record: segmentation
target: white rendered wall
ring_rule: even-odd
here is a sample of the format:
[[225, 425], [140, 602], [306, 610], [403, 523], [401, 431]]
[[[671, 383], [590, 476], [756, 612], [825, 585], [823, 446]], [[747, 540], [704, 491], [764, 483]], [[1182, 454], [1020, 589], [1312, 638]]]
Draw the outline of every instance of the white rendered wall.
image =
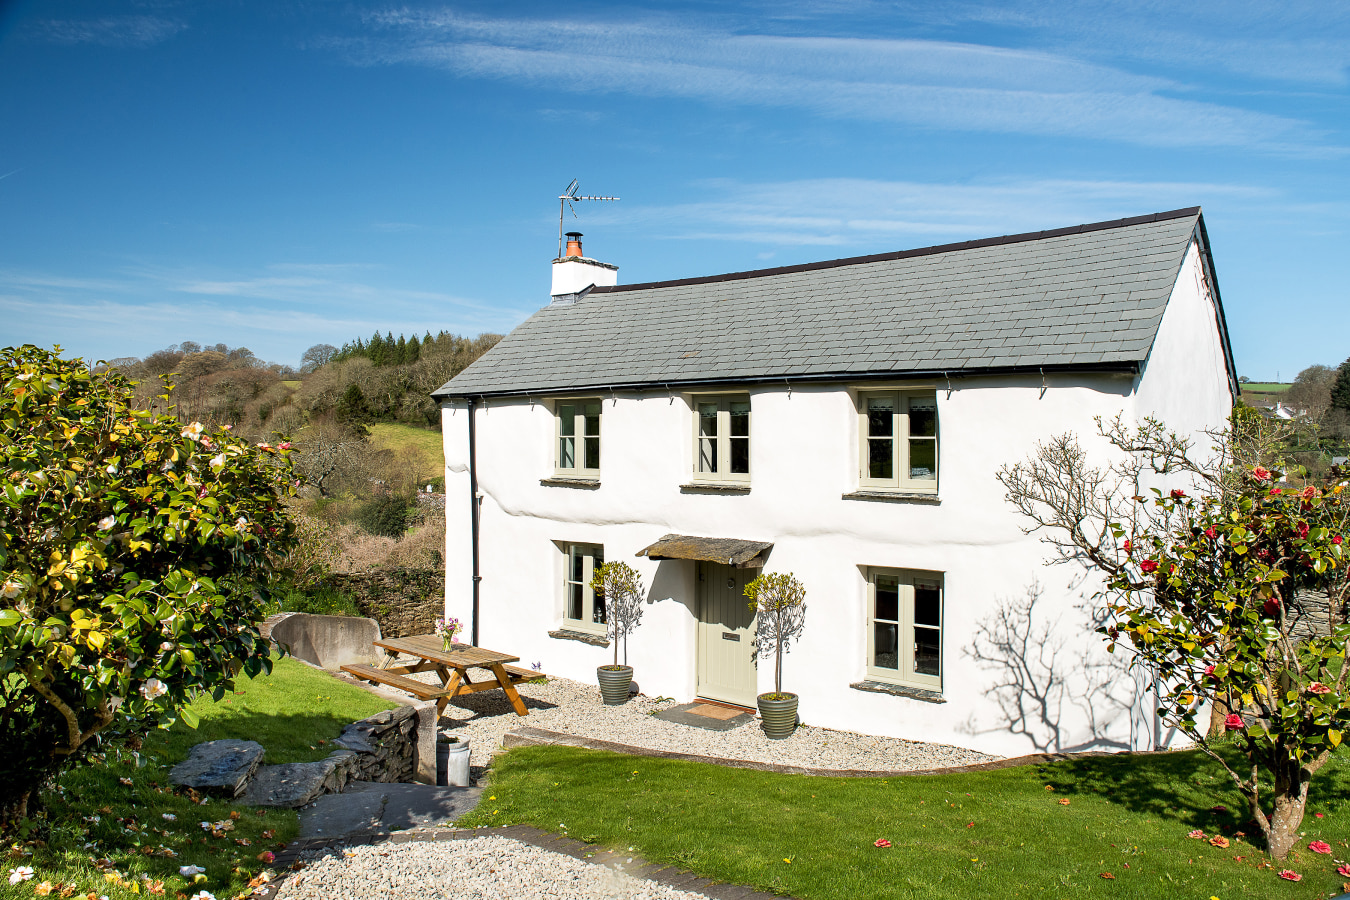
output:
[[582, 257], [566, 257], [554, 261], [552, 265], [552, 276], [551, 295], [556, 296], [576, 293], [592, 286], [613, 286], [617, 284], [618, 267]]
[[[593, 490], [539, 484], [553, 473], [554, 417], [548, 402], [494, 399], [477, 411], [479, 487], [481, 495], [481, 646], [516, 654], [550, 674], [595, 683], [595, 667], [612, 660], [612, 651], [547, 635], [563, 625], [563, 557], [556, 542], [601, 543], [607, 560], [626, 560], [640, 572], [654, 602], [630, 642], [629, 661], [643, 693], [692, 700], [696, 689], [694, 565], [684, 561], [656, 562], [633, 555], [666, 533], [772, 541], [766, 571], [791, 571], [806, 585], [808, 606], [805, 635], [784, 660], [784, 688], [801, 694], [800, 717], [812, 725], [952, 744], [1004, 755], [1047, 749], [1146, 746], [1147, 715], [1127, 676], [1112, 687], [1116, 700], [1084, 701], [1102, 654], [1102, 639], [1089, 631], [1081, 606], [1094, 589], [1077, 566], [1046, 566], [1047, 549], [1006, 502], [996, 471], [1033, 453], [1037, 442], [1066, 431], [1077, 432], [1093, 452], [1106, 451], [1094, 434], [1093, 417], [1147, 411], [1179, 417], [1184, 428], [1223, 423], [1227, 378], [1196, 331], [1203, 322], [1203, 292], [1186, 293], [1189, 260], [1176, 292], [1143, 378], [1108, 375], [1054, 375], [1043, 392], [1040, 376], [956, 378], [936, 385], [940, 434], [940, 504], [847, 500], [840, 495], [857, 489], [859, 448], [855, 393], [842, 386], [750, 388], [752, 489], [748, 495], [684, 494], [678, 488], [691, 480], [693, 416], [689, 397], [658, 392], [603, 398], [601, 487]], [[866, 677], [866, 566], [941, 572], [944, 581], [943, 704], [852, 689]], [[1054, 675], [1064, 679], [1055, 736], [1033, 721], [1034, 739], [1018, 733], [991, 687], [1007, 674], [969, 657], [972, 635], [1004, 603], [1016, 604], [1036, 582], [1042, 590], [1034, 624], [1061, 648]], [[447, 613], [469, 622], [471, 589], [466, 414], [464, 400], [443, 408], [447, 485]], [[772, 660], [759, 664], [760, 691], [772, 690]]]

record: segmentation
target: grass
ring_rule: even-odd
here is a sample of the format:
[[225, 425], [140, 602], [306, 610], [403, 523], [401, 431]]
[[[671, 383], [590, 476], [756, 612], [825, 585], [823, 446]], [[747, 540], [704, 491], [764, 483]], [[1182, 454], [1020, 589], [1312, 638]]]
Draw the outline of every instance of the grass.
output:
[[[558, 747], [516, 749], [494, 761], [492, 784], [479, 808], [460, 825], [529, 824], [591, 842], [634, 851], [655, 862], [677, 865], [714, 879], [803, 898], [1035, 898], [1060, 895], [1089, 898], [1324, 898], [1341, 890], [1333, 857], [1350, 858], [1350, 765], [1329, 766], [1314, 784], [1300, 848], [1284, 865], [1274, 865], [1237, 833], [1247, 816], [1210, 810], [1219, 804], [1236, 811], [1244, 807], [1216, 765], [1198, 753], [1103, 758], [963, 775], [854, 779], [783, 775]], [[1230, 839], [1228, 850], [1186, 836], [1194, 828]], [[1317, 855], [1303, 848], [1314, 838], [1333, 844], [1334, 856]], [[1286, 866], [1304, 875], [1301, 883], [1284, 882], [1276, 873]], [[888, 850], [873, 845], [879, 837], [893, 842]]]
[[1282, 393], [1286, 392], [1290, 389], [1291, 385], [1287, 383], [1259, 383], [1249, 382], [1240, 384], [1241, 391], [1244, 393]]
[[[4, 874], [20, 864], [34, 867], [35, 878], [12, 886], [0, 878], [0, 898], [30, 898], [42, 882], [73, 888], [74, 897], [143, 898], [159, 889], [168, 897], [185, 897], [204, 889], [222, 899], [248, 892], [248, 882], [268, 866], [260, 854], [277, 851], [297, 835], [298, 814], [288, 809], [254, 809], [211, 798], [199, 803], [192, 793], [175, 793], [167, 782], [168, 768], [184, 758], [195, 743], [223, 738], [258, 740], [266, 749], [265, 763], [316, 761], [332, 751], [328, 744], [346, 724], [392, 706], [370, 694], [289, 658], [277, 660], [272, 675], [238, 679], [235, 690], [217, 703], [205, 697], [191, 705], [201, 721], [196, 731], [181, 725], [149, 735], [140, 753], [109, 754], [105, 760], [64, 774], [57, 788], [43, 794], [47, 826], [11, 853]], [[192, 864], [207, 869], [200, 883], [179, 875], [179, 866]], [[230, 823], [215, 834], [200, 827], [199, 822]]]
[[369, 426], [371, 443], [378, 449], [388, 449], [397, 452], [407, 449], [414, 449], [424, 457], [426, 462], [422, 480], [423, 485], [443, 478], [444, 472], [444, 452], [441, 433], [437, 430], [429, 430], [398, 423], [376, 423]]

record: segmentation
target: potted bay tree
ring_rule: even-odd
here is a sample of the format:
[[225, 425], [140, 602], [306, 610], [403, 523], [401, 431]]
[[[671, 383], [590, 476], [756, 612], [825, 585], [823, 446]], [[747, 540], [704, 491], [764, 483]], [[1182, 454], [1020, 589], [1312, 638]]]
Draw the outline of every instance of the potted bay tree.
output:
[[[627, 664], [627, 638], [640, 622], [643, 610], [643, 588], [639, 574], [624, 561], [610, 561], [595, 569], [590, 586], [599, 600], [603, 600], [608, 636], [614, 647], [614, 663], [597, 667], [597, 677], [605, 705], [619, 705], [627, 702], [634, 669]], [[622, 640], [624, 664], [619, 664], [619, 644]]]
[[798, 694], [782, 691], [782, 655], [789, 650], [791, 642], [799, 637], [803, 630], [805, 606], [805, 586], [790, 573], [760, 574], [747, 585], [744, 592], [758, 616], [755, 639], [758, 657], [765, 660], [771, 656], [775, 659], [775, 673], [774, 692], [758, 694], [757, 701], [764, 733], [769, 739], [784, 739], [792, 734], [797, 724]]

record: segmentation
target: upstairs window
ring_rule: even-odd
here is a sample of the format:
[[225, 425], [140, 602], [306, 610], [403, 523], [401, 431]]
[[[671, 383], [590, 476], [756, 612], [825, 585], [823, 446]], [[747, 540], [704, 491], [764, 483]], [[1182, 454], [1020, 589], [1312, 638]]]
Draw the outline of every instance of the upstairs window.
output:
[[604, 563], [603, 546], [586, 544], [565, 544], [564, 611], [564, 626], [570, 630], [604, 635], [608, 631], [604, 598], [596, 595], [590, 585], [594, 572]]
[[862, 393], [859, 398], [861, 469], [860, 485], [865, 488], [936, 493], [938, 488], [938, 430], [936, 392], [887, 391]]
[[941, 692], [942, 683], [943, 586], [940, 574], [888, 569], [870, 569], [868, 581], [868, 676], [876, 680]]
[[700, 397], [695, 400], [695, 457], [694, 478], [698, 481], [725, 482], [748, 482], [750, 478], [750, 401], [747, 395]]
[[556, 453], [555, 466], [557, 474], [583, 477], [599, 477], [600, 467], [600, 424], [602, 404], [599, 399], [557, 401], [556, 409]]

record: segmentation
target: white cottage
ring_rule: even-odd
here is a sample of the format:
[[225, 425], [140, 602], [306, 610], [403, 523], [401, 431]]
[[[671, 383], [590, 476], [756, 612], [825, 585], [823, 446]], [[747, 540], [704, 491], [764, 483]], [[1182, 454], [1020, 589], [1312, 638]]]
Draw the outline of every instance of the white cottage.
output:
[[1155, 741], [1146, 688], [1107, 661], [1083, 606], [1093, 589], [1078, 569], [1044, 566], [1050, 554], [1005, 501], [996, 473], [1054, 433], [1094, 434], [1094, 416], [1159, 417], [1179, 431], [1223, 427], [1238, 388], [1207, 237], [1198, 207], [1110, 222], [855, 258], [657, 283], [617, 285], [617, 268], [582, 256], [579, 234], [555, 262], [553, 300], [435, 394], [442, 404], [447, 490], [446, 612], [474, 625], [476, 644], [518, 654], [552, 674], [594, 683], [596, 666], [609, 661], [602, 607], [587, 586], [593, 568], [606, 559], [626, 559], [641, 572], [652, 604], [629, 645], [636, 680], [645, 694], [753, 706], [757, 693], [772, 689], [773, 665], [757, 665], [751, 654], [754, 623], [741, 590], [758, 571], [791, 571], [805, 584], [808, 606], [804, 635], [784, 661], [784, 688], [800, 694], [800, 718], [809, 724], [956, 745], [1007, 755], [1042, 749], [1148, 746]]

